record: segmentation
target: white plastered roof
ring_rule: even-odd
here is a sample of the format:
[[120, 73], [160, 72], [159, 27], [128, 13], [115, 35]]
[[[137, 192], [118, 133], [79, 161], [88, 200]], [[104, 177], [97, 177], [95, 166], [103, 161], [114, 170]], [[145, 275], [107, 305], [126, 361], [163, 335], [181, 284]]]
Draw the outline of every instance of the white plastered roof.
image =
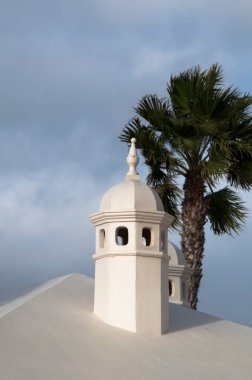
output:
[[0, 319], [0, 356], [1, 380], [47, 379], [60, 380], [102, 380], [151, 380], [155, 379], [164, 380], [168, 378], [179, 380], [224, 380], [251, 380], [252, 366], [251, 356], [252, 338], [252, 329], [177, 305], [170, 304], [170, 328], [168, 334], [161, 336], [149, 336], [131, 333], [108, 325], [99, 320], [93, 313], [94, 280], [81, 275], [73, 275], [60, 282], [56, 281], [53, 286], [11, 311]]

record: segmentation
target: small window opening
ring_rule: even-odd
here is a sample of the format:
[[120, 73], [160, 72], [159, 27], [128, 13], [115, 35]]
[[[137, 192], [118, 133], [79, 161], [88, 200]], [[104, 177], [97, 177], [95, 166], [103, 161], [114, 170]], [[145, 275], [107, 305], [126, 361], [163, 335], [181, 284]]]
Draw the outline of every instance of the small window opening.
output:
[[185, 301], [186, 297], [186, 285], [184, 281], [182, 283], [182, 297]]
[[169, 280], [169, 296], [171, 296], [173, 292], [173, 287], [172, 280]]
[[125, 227], [118, 227], [116, 230], [116, 244], [121, 246], [129, 244], [128, 243], [128, 229]]
[[100, 248], [104, 248], [105, 244], [106, 237], [105, 234], [105, 230], [103, 229], [102, 228], [99, 232], [99, 242]]
[[142, 233], [142, 241], [144, 246], [150, 246], [151, 244], [151, 229], [147, 228], [143, 228]]
[[161, 234], [161, 251], [164, 251], [165, 249], [165, 245], [166, 247], [165, 242], [165, 238], [166, 240], [165, 235], [166, 235], [164, 231], [162, 231]]

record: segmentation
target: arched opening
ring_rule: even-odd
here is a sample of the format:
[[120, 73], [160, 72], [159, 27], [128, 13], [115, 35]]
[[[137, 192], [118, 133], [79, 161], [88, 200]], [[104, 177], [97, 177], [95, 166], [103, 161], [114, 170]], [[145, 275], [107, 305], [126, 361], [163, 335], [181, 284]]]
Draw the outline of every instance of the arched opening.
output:
[[125, 227], [118, 227], [116, 230], [116, 244], [120, 246], [127, 245], [128, 243], [128, 229]]
[[99, 244], [100, 248], [104, 248], [105, 244], [106, 238], [105, 230], [103, 229], [102, 228], [99, 232]]
[[150, 246], [151, 244], [151, 229], [149, 228], [143, 228], [142, 231], [142, 241], [144, 246]]
[[172, 280], [169, 280], [169, 285], [168, 283], [169, 289], [169, 296], [171, 296], [173, 292], [173, 285]]

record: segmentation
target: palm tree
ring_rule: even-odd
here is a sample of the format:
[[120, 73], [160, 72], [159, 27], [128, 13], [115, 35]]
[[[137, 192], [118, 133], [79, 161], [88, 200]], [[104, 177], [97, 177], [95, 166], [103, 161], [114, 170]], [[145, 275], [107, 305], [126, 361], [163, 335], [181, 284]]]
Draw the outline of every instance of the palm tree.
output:
[[[202, 275], [202, 262], [204, 254], [205, 233], [204, 229], [206, 222], [210, 222], [211, 228], [215, 234], [229, 234], [238, 233], [244, 224], [247, 212], [244, 204], [238, 194], [237, 189], [248, 190], [252, 188], [252, 117], [251, 112], [252, 98], [247, 94], [243, 94], [237, 89], [232, 87], [224, 88], [223, 83], [223, 73], [221, 67], [217, 64], [213, 64], [209, 69], [204, 71], [198, 66], [171, 77], [167, 87], [168, 97], [160, 99], [155, 95], [147, 95], [142, 98], [135, 109], [136, 114], [133, 118], [124, 128], [120, 136], [121, 141], [128, 143], [132, 137], [136, 137], [138, 147], [141, 151], [149, 171], [147, 183], [156, 189], [162, 199], [166, 211], [174, 216], [173, 228], [178, 229], [181, 235], [181, 247], [188, 265], [193, 269], [193, 274], [189, 284], [189, 299], [191, 307], [197, 309], [198, 292]], [[182, 181], [183, 185], [178, 184]]]

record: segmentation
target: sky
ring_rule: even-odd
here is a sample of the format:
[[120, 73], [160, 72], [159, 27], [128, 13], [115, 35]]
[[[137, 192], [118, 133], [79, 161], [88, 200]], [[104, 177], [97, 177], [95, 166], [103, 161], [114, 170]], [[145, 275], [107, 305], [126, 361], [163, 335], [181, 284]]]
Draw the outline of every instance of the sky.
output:
[[[230, 1], [144, 0], [48, 0], [38, 1], [0, 0], [0, 224], [0, 300], [13, 297], [34, 285], [54, 277], [73, 272], [79, 272], [94, 276], [94, 264], [92, 258], [95, 248], [94, 229], [88, 219], [89, 214], [98, 210], [101, 198], [108, 188], [123, 180], [127, 169], [125, 161], [127, 146], [119, 141], [118, 137], [123, 127], [134, 115], [133, 109], [142, 96], [154, 93], [161, 97], [166, 96], [166, 84], [171, 76], [198, 64], [205, 69], [217, 61], [224, 69], [225, 85], [233, 85], [240, 88], [242, 92], [252, 92], [252, 52], [251, 45], [252, 25], [251, 20], [252, 4], [250, 0]], [[250, 211], [246, 226], [240, 235], [233, 238], [228, 236], [216, 237], [206, 228], [207, 238], [204, 263], [204, 273], [200, 293], [199, 310], [252, 326], [251, 268], [252, 194], [241, 194]], [[141, 161], [138, 168], [144, 182], [147, 173]], [[180, 244], [179, 234], [170, 234], [170, 241]]]

